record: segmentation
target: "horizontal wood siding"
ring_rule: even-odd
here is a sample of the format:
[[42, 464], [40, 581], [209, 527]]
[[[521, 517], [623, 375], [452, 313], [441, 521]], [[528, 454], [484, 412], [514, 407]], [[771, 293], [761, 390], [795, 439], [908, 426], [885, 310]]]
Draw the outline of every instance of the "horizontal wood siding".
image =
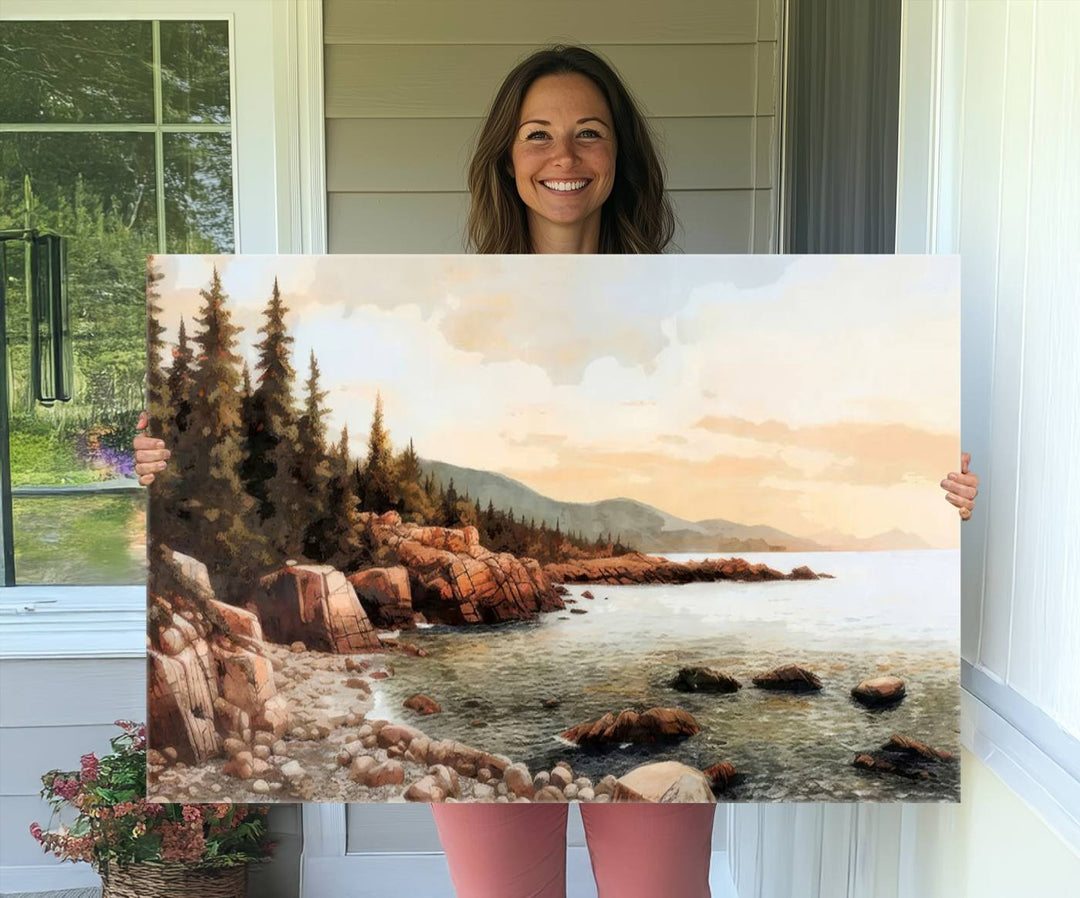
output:
[[[775, 252], [779, 74], [779, 0], [745, 0], [717, 3], [706, 0], [681, 0], [663, 5], [640, 0], [579, 3], [562, 0], [546, 4], [540, 17], [531, 4], [485, 0], [447, 4], [434, 0], [326, 0], [324, 7], [326, 131], [329, 251], [461, 253], [467, 208], [466, 171], [476, 136], [495, 89], [512, 66], [539, 46], [561, 41], [591, 45], [614, 64], [645, 108], [665, 162], [668, 184], [680, 221], [675, 243], [683, 252]], [[573, 34], [548, 33], [546, 22], [573, 22]]]
[[[482, 122], [481, 117], [408, 119], [364, 118], [331, 119], [327, 121], [327, 150], [328, 190], [331, 194], [357, 192], [443, 192], [464, 191], [471, 148]], [[650, 122], [668, 171], [667, 188], [674, 190], [767, 188], [773, 186], [773, 167], [770, 153], [773, 125], [771, 117], [718, 117], [654, 118]], [[725, 160], [723, 165], [716, 165], [717, 157]]]
[[[326, 49], [326, 117], [472, 117], [484, 115], [497, 88], [508, 71], [531, 52], [531, 48], [510, 45], [474, 46], [447, 45], [397, 46], [369, 45], [329, 45]], [[772, 114], [773, 105], [767, 94], [758, 95], [755, 67], [770, 72], [775, 44], [765, 44], [759, 52], [757, 43], [709, 45], [599, 46], [594, 48], [611, 61], [651, 116], [715, 116]]]
[[[402, 234], [410, 234], [406, 251], [418, 253], [457, 253], [463, 251], [462, 232], [468, 208], [468, 194], [464, 192], [446, 193], [379, 193], [330, 194], [329, 201], [330, 251], [334, 253], [397, 253], [403, 251]], [[762, 221], [767, 222], [772, 190], [697, 190], [693, 191], [671, 191], [670, 195], [678, 221], [675, 242], [679, 250], [688, 253], [749, 253], [752, 248], [756, 193], [763, 198]], [[769, 236], [762, 232], [761, 240]]]
[[[530, 0], [453, 0], [330, 0], [324, 4], [324, 31], [326, 44], [524, 44], [530, 46], [561, 41], [591, 44], [747, 43], [758, 39], [758, 29], [770, 27], [769, 5], [753, 0], [668, 0], [663, 4], [652, 0], [621, 0], [617, 3], [573, 0], [548, 0], [541, 7]], [[552, 23], [572, 23], [572, 30], [561, 31]]]
[[39, 798], [40, 776], [51, 769], [78, 769], [81, 755], [91, 751], [102, 753], [110, 751], [109, 739], [120, 732], [111, 724], [117, 719], [143, 720], [145, 716], [145, 660], [139, 658], [0, 661], [0, 682], [3, 688], [3, 700], [0, 704], [0, 800], [4, 805], [0, 817], [0, 869], [19, 866], [48, 865], [52, 863], [29, 834], [30, 822], [48, 823], [52, 809]]

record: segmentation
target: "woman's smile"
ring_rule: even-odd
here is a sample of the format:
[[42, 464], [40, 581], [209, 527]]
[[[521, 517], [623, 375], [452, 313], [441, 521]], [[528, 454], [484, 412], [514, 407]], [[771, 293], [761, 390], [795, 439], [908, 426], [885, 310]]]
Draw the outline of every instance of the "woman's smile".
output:
[[545, 187], [554, 192], [564, 194], [579, 194], [590, 183], [592, 179], [584, 178], [586, 179], [570, 179], [572, 180], [559, 179], [541, 180], [540, 183]]
[[610, 195], [614, 184], [617, 147], [610, 109], [604, 95], [592, 80], [579, 74], [558, 74], [538, 78], [529, 89], [521, 106], [518, 129], [510, 151], [510, 167], [520, 198], [526, 207], [530, 233], [534, 246], [563, 247], [562, 251], [580, 251], [580, 245], [595, 245], [598, 239], [602, 207]]

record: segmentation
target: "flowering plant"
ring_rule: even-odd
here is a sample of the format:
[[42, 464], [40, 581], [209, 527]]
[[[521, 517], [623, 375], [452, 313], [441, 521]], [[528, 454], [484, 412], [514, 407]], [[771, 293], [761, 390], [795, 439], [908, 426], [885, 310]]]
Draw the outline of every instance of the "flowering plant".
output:
[[112, 864], [122, 868], [137, 862], [179, 862], [202, 868], [228, 867], [268, 859], [273, 849], [267, 835], [267, 808], [236, 804], [158, 804], [145, 798], [146, 756], [146, 726], [123, 720], [115, 722], [123, 733], [110, 741], [114, 752], [100, 758], [91, 753], [81, 757], [81, 770], [73, 772], [52, 770], [42, 776], [42, 797], [53, 807], [53, 820], [64, 811], [76, 811], [74, 821], [46, 831], [35, 821], [29, 831], [45, 850], [63, 860], [88, 862], [106, 876]]

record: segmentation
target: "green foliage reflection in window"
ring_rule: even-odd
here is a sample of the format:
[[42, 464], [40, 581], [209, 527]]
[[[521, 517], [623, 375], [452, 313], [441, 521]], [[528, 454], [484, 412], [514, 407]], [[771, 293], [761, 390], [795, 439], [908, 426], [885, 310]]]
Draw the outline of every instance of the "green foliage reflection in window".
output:
[[26, 270], [8, 256], [6, 320], [10, 400], [12, 482], [15, 487], [15, 548], [19, 582], [132, 583], [143, 580], [140, 522], [146, 501], [141, 491], [111, 499], [98, 495], [47, 496], [48, 487], [114, 489], [134, 482], [130, 446], [138, 413], [145, 403], [145, 257], [155, 252], [232, 252], [235, 248], [229, 22], [222, 20], [199, 21], [7, 21], [0, 36], [0, 229], [30, 227], [66, 236], [73, 364], [72, 402], [47, 408], [35, 402], [30, 375], [30, 316], [25, 297]]

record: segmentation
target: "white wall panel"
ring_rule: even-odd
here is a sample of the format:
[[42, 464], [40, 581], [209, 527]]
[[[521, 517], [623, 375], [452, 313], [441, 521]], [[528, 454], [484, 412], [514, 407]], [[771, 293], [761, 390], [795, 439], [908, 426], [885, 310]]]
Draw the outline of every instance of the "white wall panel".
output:
[[1002, 120], [1009, 125], [1001, 127], [999, 178], [995, 190], [1000, 194], [996, 236], [997, 250], [993, 360], [993, 392], [991, 400], [987, 483], [993, 487], [985, 491], [987, 528], [982, 606], [985, 611], [978, 621], [981, 641], [974, 659], [1003, 679], [1008, 663], [1009, 624], [1014, 596], [1014, 564], [1017, 530], [1020, 393], [1022, 377], [1024, 318], [1023, 303], [1014, 299], [1023, 296], [1028, 267], [1027, 251], [1030, 222], [1033, 48], [1034, 5], [1025, 3], [1009, 5], [1005, 11], [1005, 45], [1003, 59]]
[[[1080, 491], [1076, 446], [1080, 422], [1080, 256], [1075, 249], [1080, 226], [1080, 78], [1076, 50], [1080, 37], [1080, 4], [1055, 0], [987, 0], [930, 4], [913, 0], [905, 7], [923, 16], [928, 6], [940, 10], [940, 98], [927, 185], [934, 197], [930, 226], [934, 251], [961, 253], [963, 305], [963, 441], [983, 482], [977, 513], [963, 531], [963, 652], [964, 658], [1048, 714], [1060, 727], [1080, 738], [1080, 690], [1076, 689], [1070, 665], [1080, 654]], [[904, 181], [920, 148], [908, 142], [901, 182], [901, 250], [919, 251], [914, 196], [905, 192]], [[913, 125], [904, 137], [922, 139]]]
[[1022, 385], [1020, 403], [1016, 567], [1007, 682], [1080, 739], [1080, 691], [1075, 683], [1075, 662], [1080, 656], [1080, 403], [1080, 254], [1080, 69], [1076, 57], [1080, 39], [1080, 4], [1044, 1], [1036, 6], [1031, 144], [1031, 216], [1027, 246], [1028, 262], [1023, 297]]

